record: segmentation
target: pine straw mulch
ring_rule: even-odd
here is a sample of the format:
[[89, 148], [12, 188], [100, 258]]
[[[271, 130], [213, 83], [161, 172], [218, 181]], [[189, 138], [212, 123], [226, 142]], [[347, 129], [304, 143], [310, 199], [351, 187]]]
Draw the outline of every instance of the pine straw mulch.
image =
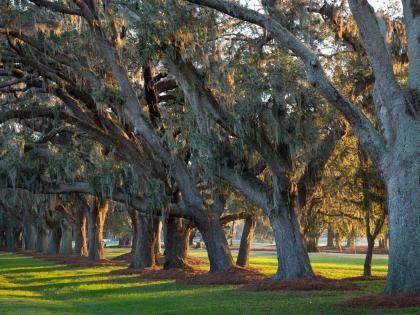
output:
[[201, 285], [212, 285], [235, 284], [246, 284], [255, 282], [264, 279], [266, 276], [254, 268], [246, 267], [248, 268], [233, 266], [228, 271], [222, 272], [213, 272], [211, 273], [207, 272], [197, 273], [192, 275], [188, 275], [183, 278], [178, 278], [176, 282], [180, 284]]
[[73, 256], [65, 256], [58, 254], [46, 254], [37, 252], [27, 251], [23, 251], [21, 254], [30, 256], [57, 263], [75, 267], [82, 267], [105, 266], [114, 266], [118, 265], [118, 264], [109, 260], [105, 259], [97, 261], [93, 261], [87, 260], [89, 259], [85, 257]]
[[372, 295], [359, 296], [342, 302], [339, 306], [354, 308], [393, 308], [416, 307], [420, 307], [420, 295], [416, 294], [370, 294]]
[[239, 288], [240, 291], [349, 291], [360, 290], [359, 286], [349, 281], [342, 280], [338, 280], [330, 279], [319, 276], [313, 276], [315, 277], [302, 278], [290, 280], [275, 280], [272, 278], [266, 278], [254, 283], [247, 284]]
[[[196, 266], [209, 263], [207, 259], [189, 256], [188, 256], [186, 260], [186, 263], [190, 266]], [[132, 258], [132, 253], [130, 252], [115, 257], [110, 260], [115, 261], [120, 261], [131, 262]], [[159, 265], [163, 265], [165, 261], [165, 256], [163, 255], [159, 255], [157, 259], [157, 264]]]
[[157, 280], [171, 280], [182, 279], [204, 273], [206, 273], [205, 271], [196, 269], [192, 267], [188, 266], [184, 268], [180, 268], [164, 269], [158, 266], [152, 266], [154, 267], [140, 268], [132, 268], [115, 270], [110, 272], [111, 274], [116, 275], [139, 275], [142, 279]]
[[356, 276], [354, 277], [350, 277], [344, 278], [341, 280], [354, 281], [371, 281], [386, 280], [386, 276]]

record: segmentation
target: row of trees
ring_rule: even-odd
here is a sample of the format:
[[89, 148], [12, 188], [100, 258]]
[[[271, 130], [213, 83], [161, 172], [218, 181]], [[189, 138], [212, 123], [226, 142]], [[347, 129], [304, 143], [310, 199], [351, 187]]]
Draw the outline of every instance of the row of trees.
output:
[[[83, 220], [81, 214], [88, 213], [89, 255], [101, 257], [100, 236], [109, 201], [123, 204], [132, 219], [135, 234], [133, 267], [146, 267], [155, 263], [158, 216], [166, 217], [166, 265], [183, 266], [190, 231], [194, 226], [201, 232], [207, 249], [211, 272], [227, 271], [234, 265], [222, 224], [236, 216], [249, 217], [247, 230], [251, 233], [254, 225], [252, 215], [259, 211], [268, 218], [275, 238], [278, 260], [277, 280], [313, 276], [302, 233], [302, 224], [306, 236], [319, 228], [319, 218], [325, 222], [325, 216], [344, 215], [364, 220], [370, 249], [385, 222], [386, 208], [389, 214], [390, 256], [387, 292], [420, 292], [420, 280], [416, 265], [420, 244], [418, 197], [419, 167], [419, 134], [418, 111], [420, 84], [418, 26], [420, 20], [417, 0], [403, 1], [403, 18], [376, 14], [367, 1], [349, 0], [350, 7], [312, 1], [304, 5], [289, 1], [263, 0], [261, 10], [252, 10], [233, 2], [218, 0], [125, 1], [121, 3], [89, 0], [70, 2], [33, 0], [29, 1], [8, 1], [2, 5], [0, 31], [2, 35], [0, 69], [2, 106], [0, 117], [4, 136], [1, 171], [3, 188], [23, 190], [32, 195], [13, 194], [14, 202], [4, 206], [11, 219], [22, 208], [21, 222], [34, 211], [36, 219], [55, 209], [49, 217], [73, 217], [78, 227]], [[60, 194], [53, 207], [37, 207], [36, 199], [47, 194]], [[363, 211], [362, 217], [336, 206], [336, 196]], [[333, 163], [342, 160], [347, 149], [358, 162], [349, 167], [342, 161], [338, 170]], [[228, 214], [227, 209], [237, 203], [249, 205], [244, 213]], [[64, 237], [66, 219], [58, 219]], [[349, 134], [349, 127], [357, 140], [356, 146]], [[385, 190], [388, 195], [388, 206], [384, 207]]]

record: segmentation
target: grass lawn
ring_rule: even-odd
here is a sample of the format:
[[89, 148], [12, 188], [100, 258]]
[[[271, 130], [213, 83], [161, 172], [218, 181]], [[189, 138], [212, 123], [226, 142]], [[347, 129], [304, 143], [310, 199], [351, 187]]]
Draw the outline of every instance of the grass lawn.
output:
[[[375, 314], [420, 314], [420, 308], [368, 310], [358, 309], [345, 309], [334, 305], [351, 296], [381, 291], [385, 281], [360, 282], [365, 292], [344, 293], [340, 292], [284, 293], [253, 293], [236, 291], [236, 286], [198, 286], [178, 285], [171, 281], [144, 281], [135, 276], [113, 276], [108, 272], [122, 267], [84, 267], [72, 268], [16, 254], [0, 252], [0, 314], [192, 314], [196, 315], [215, 314]], [[310, 257], [315, 271], [332, 278], [340, 278], [360, 275], [363, 267], [363, 257], [329, 256], [321, 254], [316, 254]], [[251, 261], [252, 266], [257, 267], [267, 274], [274, 274], [276, 266], [276, 257], [270, 253], [255, 253]], [[385, 275], [387, 258], [374, 259], [374, 275]], [[109, 259], [128, 250], [108, 248], [107, 252]], [[205, 257], [205, 251], [192, 251], [191, 254], [198, 257]]]

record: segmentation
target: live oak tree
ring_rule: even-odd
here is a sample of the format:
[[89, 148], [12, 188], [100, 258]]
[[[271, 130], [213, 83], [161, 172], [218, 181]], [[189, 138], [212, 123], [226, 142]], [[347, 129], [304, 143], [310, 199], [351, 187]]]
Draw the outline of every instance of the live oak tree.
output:
[[[282, 12], [277, 9], [275, 1], [264, 1], [268, 14], [261, 13], [244, 7], [232, 2], [220, 0], [191, 0], [188, 2], [210, 7], [237, 18], [258, 25], [268, 31], [281, 46], [292, 53], [304, 64], [309, 82], [321, 92], [327, 100], [339, 110], [350, 124], [354, 133], [358, 137], [364, 151], [368, 154], [384, 181], [388, 192], [388, 202], [390, 237], [390, 254], [388, 278], [386, 292], [420, 292], [420, 275], [417, 269], [417, 259], [420, 255], [418, 226], [420, 222], [420, 214], [418, 201], [419, 163], [419, 146], [420, 128], [418, 120], [420, 81], [419, 63], [420, 45], [417, 39], [420, 29], [419, 1], [415, 0], [402, 1], [403, 7], [403, 19], [405, 27], [408, 52], [408, 75], [407, 84], [402, 85], [398, 83], [394, 74], [386, 39], [381, 31], [381, 25], [373, 9], [366, 0], [349, 0], [350, 9], [357, 25], [361, 42], [369, 58], [374, 77], [374, 89], [373, 96], [376, 109], [376, 118], [379, 128], [375, 128], [371, 121], [331, 83], [315, 53], [282, 24], [281, 18]], [[404, 242], [409, 238], [414, 242]]]

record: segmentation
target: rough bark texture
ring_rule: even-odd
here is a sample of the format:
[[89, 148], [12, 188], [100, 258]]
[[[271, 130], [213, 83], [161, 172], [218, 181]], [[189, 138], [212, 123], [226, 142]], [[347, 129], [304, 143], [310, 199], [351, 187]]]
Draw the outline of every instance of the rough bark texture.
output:
[[136, 244], [131, 264], [130, 265], [131, 268], [142, 268], [151, 267], [156, 264], [155, 247], [155, 243], [157, 240], [157, 233], [159, 222], [159, 218], [152, 216], [148, 215], [144, 215], [137, 212], [137, 238], [135, 242]]
[[364, 276], [371, 276], [371, 267], [373, 254], [374, 244], [374, 240], [372, 237], [368, 236], [367, 239], [368, 245], [366, 254], [365, 258], [364, 267]]
[[103, 229], [108, 208], [108, 201], [102, 199], [96, 198], [94, 203], [89, 212], [88, 221], [88, 256], [89, 260], [94, 261], [105, 259], [104, 245], [103, 242]]
[[396, 169], [394, 175], [387, 181], [390, 236], [389, 249], [389, 258], [388, 275], [386, 288], [386, 292], [420, 293], [420, 274], [419, 269], [420, 245], [420, 204], [419, 200], [420, 174], [420, 161], [417, 156], [417, 159], [401, 161], [403, 165]]
[[25, 210], [25, 211], [23, 219], [23, 241], [24, 239], [23, 245], [24, 249], [32, 251], [36, 250], [37, 240], [37, 228], [35, 224], [35, 219], [32, 214], [31, 216], [30, 210]]
[[254, 217], [252, 216], [247, 216], [245, 220], [244, 226], [241, 238], [240, 247], [239, 246], [238, 256], [236, 261], [236, 265], [240, 266], [245, 267], [249, 265], [249, 259], [251, 248], [251, 243], [254, 237], [255, 233], [256, 221]]
[[273, 230], [275, 238], [278, 258], [278, 269], [275, 278], [276, 280], [291, 279], [303, 277], [312, 277], [314, 274], [310, 264], [308, 255], [304, 247], [303, 238], [300, 231], [300, 226], [295, 211], [282, 208], [284, 209], [279, 209], [273, 210], [269, 217]]
[[132, 242], [131, 249], [131, 253], [134, 254], [136, 246], [136, 243], [138, 235], [138, 227], [137, 212], [135, 209], [129, 208], [129, 210], [128, 210], [131, 222], [132, 230], [133, 228]]
[[76, 210], [75, 219], [73, 226], [74, 235], [75, 247], [74, 251], [75, 255], [79, 256], [84, 257], [88, 255], [87, 247], [86, 226], [87, 219], [86, 218], [85, 212], [82, 210]]
[[68, 256], [72, 254], [72, 226], [70, 222], [65, 218], [60, 219], [61, 234], [61, 238], [59, 252], [61, 255]]
[[47, 253], [50, 254], [57, 254], [59, 251], [61, 240], [61, 229], [59, 225], [57, 225], [51, 229], [49, 234], [48, 237], [48, 246]]
[[189, 244], [189, 237], [191, 229], [190, 223], [185, 219], [168, 216], [166, 223], [165, 248], [165, 260], [164, 267], [165, 269], [178, 268], [184, 268], [186, 265], [186, 260], [188, 252]]
[[46, 224], [47, 223], [41, 222], [45, 220], [42, 217], [39, 223], [38, 221], [37, 230], [37, 251], [43, 253], [47, 253], [48, 249], [48, 237], [50, 232]]
[[207, 214], [209, 215], [197, 218], [196, 224], [202, 236], [205, 243], [210, 263], [210, 272], [219, 272], [226, 271], [233, 266], [233, 261], [229, 247], [223, 230], [220, 221], [219, 217], [212, 213]]
[[13, 227], [8, 227], [6, 230], [5, 237], [6, 235], [6, 244], [7, 250], [12, 251], [16, 250], [18, 247], [18, 240], [20, 232], [20, 230]]

